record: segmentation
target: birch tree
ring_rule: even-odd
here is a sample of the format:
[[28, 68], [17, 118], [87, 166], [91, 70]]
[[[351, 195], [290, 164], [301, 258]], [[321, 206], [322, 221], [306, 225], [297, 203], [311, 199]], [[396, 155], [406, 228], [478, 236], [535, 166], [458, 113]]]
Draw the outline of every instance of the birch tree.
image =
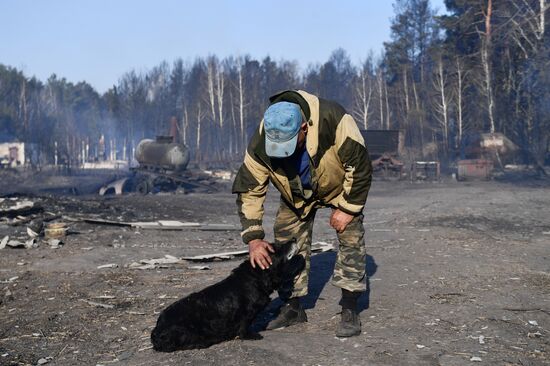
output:
[[483, 87], [486, 99], [489, 124], [489, 133], [496, 133], [495, 116], [494, 117], [495, 103], [493, 87], [492, 62], [491, 56], [492, 46], [492, 25], [493, 5], [492, 0], [487, 0], [487, 7], [482, 9], [482, 11], [484, 17], [485, 31], [479, 31], [481, 39], [481, 52], [480, 58], [482, 66], [484, 79], [483, 83]]
[[433, 79], [433, 86], [438, 95], [438, 96], [435, 100], [435, 109], [436, 113], [435, 117], [439, 124], [443, 137], [443, 144], [445, 155], [448, 156], [449, 127], [450, 127], [449, 118], [449, 114], [450, 96], [448, 84], [448, 76], [444, 64], [443, 57], [440, 55], [437, 61], [436, 67]]
[[455, 82], [455, 91], [454, 95], [456, 95], [456, 108], [457, 130], [455, 142], [455, 149], [459, 149], [462, 143], [463, 136], [464, 132], [464, 98], [465, 84], [467, 71], [465, 71], [463, 62], [457, 55], [455, 58], [456, 75]]
[[362, 64], [362, 67], [358, 70], [358, 74], [356, 78], [354, 91], [355, 99], [353, 113], [357, 120], [361, 122], [363, 129], [367, 130], [369, 126], [369, 121], [370, 105], [373, 92], [372, 69], [372, 55]]
[[376, 80], [378, 92], [378, 104], [380, 119], [380, 125], [382, 129], [382, 127], [384, 123], [384, 91], [387, 97], [386, 84], [383, 72], [382, 67], [380, 64], [377, 68], [376, 73]]

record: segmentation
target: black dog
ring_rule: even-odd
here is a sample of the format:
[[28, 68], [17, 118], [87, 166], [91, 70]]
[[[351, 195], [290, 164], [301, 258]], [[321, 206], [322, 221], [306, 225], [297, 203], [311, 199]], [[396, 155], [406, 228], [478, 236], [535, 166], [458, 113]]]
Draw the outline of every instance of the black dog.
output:
[[271, 254], [272, 264], [269, 269], [263, 270], [258, 267], [253, 268], [248, 259], [232, 271], [230, 275], [222, 281], [179, 300], [169, 306], [160, 313], [156, 326], [151, 335], [151, 339], [154, 349], [158, 351], [169, 352], [180, 350], [199, 348], [205, 348], [217, 343], [236, 338], [251, 338], [248, 329], [257, 315], [261, 311], [269, 304], [271, 293], [276, 290], [283, 284], [301, 272], [305, 265], [305, 259], [300, 255], [293, 256], [296, 249], [293, 241], [282, 244], [274, 244], [275, 253]]

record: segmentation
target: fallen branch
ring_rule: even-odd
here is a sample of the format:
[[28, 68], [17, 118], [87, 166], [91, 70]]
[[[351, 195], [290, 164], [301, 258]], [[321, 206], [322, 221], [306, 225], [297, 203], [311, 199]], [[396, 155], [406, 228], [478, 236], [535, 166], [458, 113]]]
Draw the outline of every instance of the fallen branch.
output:
[[114, 307], [114, 305], [106, 304], [101, 303], [88, 300], [84, 299], [80, 299], [80, 301], [82, 301], [92, 306], [105, 308], [108, 309], [113, 309]]

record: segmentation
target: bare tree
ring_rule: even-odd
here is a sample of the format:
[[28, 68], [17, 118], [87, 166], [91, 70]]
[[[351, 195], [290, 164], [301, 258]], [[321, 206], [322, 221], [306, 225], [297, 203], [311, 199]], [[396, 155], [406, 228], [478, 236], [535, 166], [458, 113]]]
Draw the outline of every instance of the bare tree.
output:
[[215, 96], [214, 78], [215, 78], [216, 59], [214, 57], [210, 57], [207, 63], [207, 92], [208, 100], [211, 112], [212, 120], [215, 121], [216, 119]]
[[512, 0], [511, 3], [515, 11], [513, 14], [508, 14], [511, 25], [508, 29], [509, 36], [523, 52], [526, 58], [533, 57], [532, 53], [538, 52], [539, 48], [539, 44], [544, 38], [546, 24], [545, 17], [545, 13], [550, 9], [550, 5], [547, 0], [538, 0], [538, 10], [532, 1], [526, 0]]
[[443, 146], [446, 157], [448, 153], [449, 129], [449, 116], [450, 94], [448, 90], [448, 76], [445, 70], [444, 65], [443, 57], [440, 55], [436, 62], [437, 62], [433, 80], [433, 86], [439, 97], [434, 101], [434, 108], [436, 112], [435, 117], [442, 131], [443, 139]]
[[490, 132], [495, 134], [496, 130], [494, 113], [495, 109], [495, 101], [493, 87], [491, 62], [492, 40], [492, 22], [493, 7], [492, 0], [488, 0], [487, 4], [487, 8], [482, 10], [485, 22], [485, 32], [480, 32], [481, 40], [481, 60], [484, 77], [484, 92], [487, 99], [487, 109], [489, 121]]
[[223, 111], [224, 99], [224, 82], [225, 78], [222, 69], [221, 65], [218, 65], [216, 72], [216, 95], [218, 110], [218, 120], [220, 129], [223, 129], [224, 119]]
[[20, 117], [23, 121], [23, 133], [26, 139], [28, 138], [29, 128], [29, 120], [27, 90], [27, 82], [26, 78], [22, 78], [20, 96], [19, 101], [19, 105]]
[[464, 129], [464, 100], [465, 80], [467, 72], [465, 69], [463, 61], [457, 56], [455, 57], [456, 75], [455, 89], [456, 101], [457, 123], [457, 132], [455, 142], [455, 148], [458, 149], [461, 145], [463, 137]]
[[[384, 96], [383, 92], [386, 87], [386, 84], [381, 64], [377, 67], [376, 74], [376, 78], [378, 90], [379, 109], [380, 119], [380, 123], [381, 127], [383, 126], [384, 122], [384, 102], [383, 100]], [[387, 89], [386, 91], [386, 98], [387, 96]]]
[[358, 75], [356, 80], [354, 89], [355, 101], [353, 111], [353, 113], [362, 124], [365, 131], [369, 126], [369, 120], [370, 104], [373, 90], [371, 74], [372, 62], [372, 58], [366, 60], [358, 71]]
[[182, 140], [185, 145], [187, 145], [187, 130], [189, 125], [189, 121], [188, 110], [187, 106], [185, 103], [184, 108], [182, 122]]
[[202, 135], [201, 127], [204, 116], [204, 112], [202, 108], [202, 104], [200, 102], [197, 107], [197, 117], [196, 138], [196, 158], [199, 162], [200, 161], [202, 157], [201, 151], [202, 151], [201, 139]]
[[386, 81], [383, 78], [384, 93], [385, 97], [386, 111], [386, 129], [390, 130], [390, 118], [391, 114], [389, 105], [388, 90]]
[[409, 99], [408, 74], [407, 70], [408, 68], [406, 64], [405, 66], [404, 64], [402, 73], [403, 87], [403, 91], [405, 106], [405, 111], [408, 116], [409, 114], [411, 109]]
[[244, 93], [244, 88], [243, 67], [244, 67], [242, 58], [238, 58], [238, 66], [237, 70], [238, 76], [238, 93], [239, 97], [238, 102], [239, 115], [240, 135], [241, 139], [242, 147], [246, 146], [247, 139], [245, 125], [245, 116], [244, 112], [245, 112], [244, 108], [245, 104]]

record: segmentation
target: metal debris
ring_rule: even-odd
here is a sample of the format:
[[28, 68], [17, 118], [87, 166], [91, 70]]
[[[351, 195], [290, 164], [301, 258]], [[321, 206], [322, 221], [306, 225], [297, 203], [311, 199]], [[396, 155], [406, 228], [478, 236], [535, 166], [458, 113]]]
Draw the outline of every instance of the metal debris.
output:
[[63, 246], [63, 242], [61, 240], [57, 239], [51, 239], [47, 241], [50, 246], [50, 248], [54, 249], [58, 249], [59, 247]]
[[226, 252], [210, 254], [193, 256], [181, 257], [181, 259], [191, 261], [205, 262], [217, 260], [226, 260], [231, 259], [237, 256], [242, 256], [248, 254], [248, 250], [242, 250], [238, 251]]
[[55, 223], [51, 223], [47, 225], [44, 231], [45, 237], [45, 238], [50, 239], [58, 239], [63, 237], [66, 236], [68, 229], [67, 224], [62, 222], [57, 222]]
[[241, 231], [240, 227], [230, 224], [202, 224], [199, 228], [199, 230], [204, 231]]
[[137, 262], [133, 262], [127, 266], [129, 267], [127, 268], [135, 269], [137, 269], [146, 270], [159, 268], [155, 265], [147, 264], [141, 264]]
[[472, 356], [470, 359], [471, 362], [482, 362], [482, 359], [481, 358], [476, 356]]
[[100, 188], [99, 193], [100, 196], [108, 195], [109, 194], [122, 195], [123, 193], [131, 191], [131, 190], [129, 186], [130, 179], [128, 178], [121, 178], [104, 186]]
[[98, 266], [97, 269], [113, 268], [117, 268], [118, 266], [118, 265], [114, 263], [109, 263], [111, 264], [106, 264]]
[[16, 205], [5, 207], [0, 207], [0, 217], [15, 218], [19, 216], [24, 216], [43, 211], [43, 207], [40, 206], [31, 201], [27, 200], [23, 200], [14, 204]]
[[22, 242], [17, 240], [11, 239], [13, 240], [9, 240], [6, 245], [13, 248], [23, 248], [25, 247], [25, 243]]
[[161, 220], [145, 222], [129, 222], [109, 220], [98, 218], [92, 218], [89, 217], [85, 218], [70, 218], [71, 221], [81, 221], [92, 224], [103, 225], [107, 225], [136, 228], [141, 229], [166, 230], [192, 230], [194, 229], [204, 231], [239, 231], [240, 228], [232, 224], [209, 224], [193, 222], [186, 222], [175, 220]]
[[0, 242], [0, 249], [6, 248], [5, 247], [7, 244], [9, 240], [9, 236], [5, 236]]
[[35, 232], [35, 231], [28, 227], [27, 228], [27, 234], [28, 234], [30, 238], [37, 238], [39, 235], [39, 233]]
[[[24, 248], [29, 249], [38, 246], [36, 242], [36, 239], [32, 238], [24, 242], [17, 240], [13, 239], [7, 241], [6, 245], [13, 248]], [[2, 244], [4, 242], [5, 238], [2, 240]], [[0, 248], [3, 248], [1, 244]]]
[[231, 224], [204, 224], [193, 222], [184, 222], [173, 220], [158, 220], [160, 221], [146, 222], [137, 222], [129, 223], [131, 227], [143, 229], [166, 230], [178, 230], [195, 229], [203, 231], [238, 231], [241, 229], [236, 226]]
[[38, 247], [38, 244], [35, 238], [31, 238], [25, 242], [25, 248], [29, 249], [34, 247]]
[[131, 263], [128, 267], [134, 269], [153, 269], [157, 268], [162, 265], [181, 263], [181, 259], [170, 255], [165, 255], [165, 257], [161, 258], [147, 259], [143, 259], [138, 262]]
[[92, 224], [104, 225], [123, 226], [131, 226], [131, 224], [126, 222], [116, 221], [112, 220], [108, 220], [97, 218], [74, 218], [70, 217], [72, 218], [66, 218], [72, 221], [81, 221]]
[[189, 269], [198, 270], [210, 270], [211, 268], [209, 266], [205, 265], [196, 265], [194, 266], [190, 266], [186, 267]]
[[194, 222], [184, 222], [173, 220], [159, 220], [158, 223], [160, 226], [167, 227], [178, 227], [176, 228], [183, 227], [200, 227], [201, 225], [200, 223]]
[[39, 235], [43, 233], [44, 227], [44, 223], [59, 219], [63, 216], [56, 214], [52, 214], [46, 213], [46, 215], [41, 216], [38, 218], [32, 219], [32, 220], [28, 222], [27, 228], [31, 230]]
[[[225, 252], [209, 254], [193, 256], [181, 257], [181, 259], [189, 261], [204, 262], [219, 260], [227, 260], [232, 259], [236, 257], [243, 256], [248, 254], [248, 249], [244, 250], [228, 252]], [[334, 245], [326, 242], [317, 242], [311, 245], [311, 252], [324, 252], [334, 250]]]
[[[248, 255], [248, 249], [244, 250], [216, 253], [202, 255], [178, 257], [167, 255], [161, 258], [145, 259], [130, 263], [127, 267], [133, 269], [147, 270], [161, 268], [171, 264], [175, 264], [180, 263], [184, 260], [194, 262], [205, 262], [227, 260], [242, 256]], [[326, 252], [334, 249], [333, 244], [322, 242], [317, 242], [312, 245], [312, 252]], [[203, 265], [203, 266], [198, 265], [196, 266], [189, 266], [188, 269], [201, 270], [207, 270], [211, 267]], [[97, 268], [113, 268], [112, 265], [106, 264]], [[167, 225], [176, 225], [170, 220]]]

